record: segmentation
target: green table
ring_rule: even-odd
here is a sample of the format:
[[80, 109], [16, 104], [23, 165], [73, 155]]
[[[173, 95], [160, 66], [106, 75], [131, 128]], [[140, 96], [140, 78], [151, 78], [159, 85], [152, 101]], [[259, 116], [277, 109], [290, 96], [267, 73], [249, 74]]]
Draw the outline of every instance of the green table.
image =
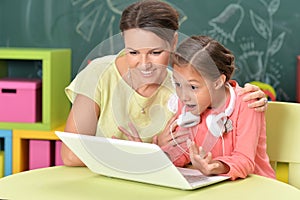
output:
[[300, 200], [300, 190], [287, 184], [274, 180], [260, 176], [252, 175], [245, 179], [234, 181], [226, 181], [192, 191], [186, 191], [164, 187], [141, 183], [106, 177], [95, 174], [85, 167], [71, 167], [59, 166], [28, 171], [15, 174], [0, 179], [0, 199], [23, 200], [57, 200], [61, 199], [65, 200], [72, 199], [70, 200], [109, 199], [132, 200], [137, 199], [148, 200], [179, 199], [189, 200], [214, 199], [212, 200], [240, 199], [242, 200], [267, 199], [277, 200], [276, 199]]

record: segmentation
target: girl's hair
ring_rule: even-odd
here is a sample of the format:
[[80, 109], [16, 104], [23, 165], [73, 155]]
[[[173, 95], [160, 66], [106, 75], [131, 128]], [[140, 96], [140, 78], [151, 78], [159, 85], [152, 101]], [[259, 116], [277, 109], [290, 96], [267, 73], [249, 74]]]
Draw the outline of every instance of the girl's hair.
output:
[[139, 1], [131, 5], [124, 10], [122, 14], [119, 27], [122, 32], [131, 29], [136, 28], [140, 28], [154, 33], [161, 38], [168, 41], [170, 43], [174, 37], [174, 33], [178, 30], [179, 26], [179, 15], [177, 11], [173, 7], [168, 4], [161, 1], [155, 0], [146, 0], [142, 1]]
[[234, 56], [231, 51], [215, 40], [207, 36], [191, 36], [185, 40], [179, 45], [173, 58], [173, 64], [180, 66], [190, 64], [202, 75], [205, 77], [211, 78], [212, 80], [216, 80], [223, 73], [226, 77], [226, 81], [230, 80], [233, 75], [235, 68], [234, 60]]

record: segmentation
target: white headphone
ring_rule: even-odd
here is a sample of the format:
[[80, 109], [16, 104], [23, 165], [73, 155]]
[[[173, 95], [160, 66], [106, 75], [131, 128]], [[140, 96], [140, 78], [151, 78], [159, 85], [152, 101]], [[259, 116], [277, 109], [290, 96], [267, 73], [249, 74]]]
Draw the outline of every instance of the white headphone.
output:
[[[235, 105], [236, 100], [236, 96], [234, 91], [231, 85], [229, 83], [228, 85], [230, 93], [230, 101], [227, 108], [226, 108], [224, 112], [217, 114], [211, 114], [207, 116], [206, 121], [207, 127], [210, 132], [214, 137], [213, 142], [211, 141], [212, 137], [211, 139], [207, 139], [207, 134], [205, 141], [208, 141], [208, 145], [210, 146], [208, 150], [206, 150], [207, 152], [211, 151], [211, 150], [217, 141], [220, 136], [222, 140], [222, 142], [223, 156], [225, 153], [225, 148], [224, 144], [223, 133], [225, 130], [225, 125], [227, 121], [229, 116], [233, 113]], [[191, 112], [186, 112], [185, 107], [185, 105], [182, 109], [182, 113], [178, 118], [178, 119], [173, 122], [170, 127], [170, 133], [176, 145], [180, 148], [183, 153], [190, 154], [178, 144], [177, 143], [172, 131], [173, 124], [176, 123], [180, 126], [183, 127], [191, 127], [197, 125], [200, 121], [201, 120], [200, 116], [193, 115]]]
[[227, 119], [233, 112], [235, 106], [236, 96], [234, 91], [231, 85], [229, 84], [227, 84], [229, 88], [230, 94], [230, 101], [228, 107], [226, 108], [224, 112], [217, 114], [211, 114], [207, 116], [206, 120], [206, 124], [209, 130], [213, 136], [218, 137], [222, 137], [222, 135], [225, 129], [225, 124], [227, 120]]
[[179, 115], [177, 121], [176, 119], [177, 124], [181, 127], [183, 127], [187, 128], [192, 127], [198, 124], [199, 124], [200, 120], [201, 120], [200, 116], [192, 114], [191, 112], [186, 112], [186, 106], [183, 106], [182, 111], [183, 112]]

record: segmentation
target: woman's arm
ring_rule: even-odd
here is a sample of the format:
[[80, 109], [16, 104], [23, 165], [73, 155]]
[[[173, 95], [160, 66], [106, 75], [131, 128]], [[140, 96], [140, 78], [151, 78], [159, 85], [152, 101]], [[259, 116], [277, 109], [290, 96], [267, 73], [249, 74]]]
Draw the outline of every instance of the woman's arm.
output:
[[[247, 94], [243, 97], [243, 101], [248, 102], [249, 102], [248, 106], [249, 108], [253, 108], [256, 110], [254, 111], [263, 112], [267, 110], [267, 99], [265, 94], [258, 86], [247, 83], [246, 83], [243, 88], [239, 91], [238, 95], [240, 95]], [[250, 101], [253, 100], [255, 101]]]
[[[100, 113], [100, 109], [98, 105], [94, 101], [87, 97], [82, 95], [77, 95], [74, 101], [66, 123], [65, 131], [67, 132], [84, 134], [91, 135], [95, 135], [97, 127], [98, 120]], [[85, 166], [78, 157], [62, 142], [61, 151], [61, 155], [63, 163], [67, 166]]]

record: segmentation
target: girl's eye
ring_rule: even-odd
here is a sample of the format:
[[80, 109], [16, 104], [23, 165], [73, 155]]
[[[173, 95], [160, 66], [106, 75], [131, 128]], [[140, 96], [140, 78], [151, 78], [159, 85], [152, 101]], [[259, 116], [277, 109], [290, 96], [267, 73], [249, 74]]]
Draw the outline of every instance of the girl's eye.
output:
[[191, 89], [194, 90], [198, 89], [198, 87], [193, 85], [191, 85]]
[[181, 84], [177, 82], [174, 82], [174, 85], [177, 87], [181, 87]]

